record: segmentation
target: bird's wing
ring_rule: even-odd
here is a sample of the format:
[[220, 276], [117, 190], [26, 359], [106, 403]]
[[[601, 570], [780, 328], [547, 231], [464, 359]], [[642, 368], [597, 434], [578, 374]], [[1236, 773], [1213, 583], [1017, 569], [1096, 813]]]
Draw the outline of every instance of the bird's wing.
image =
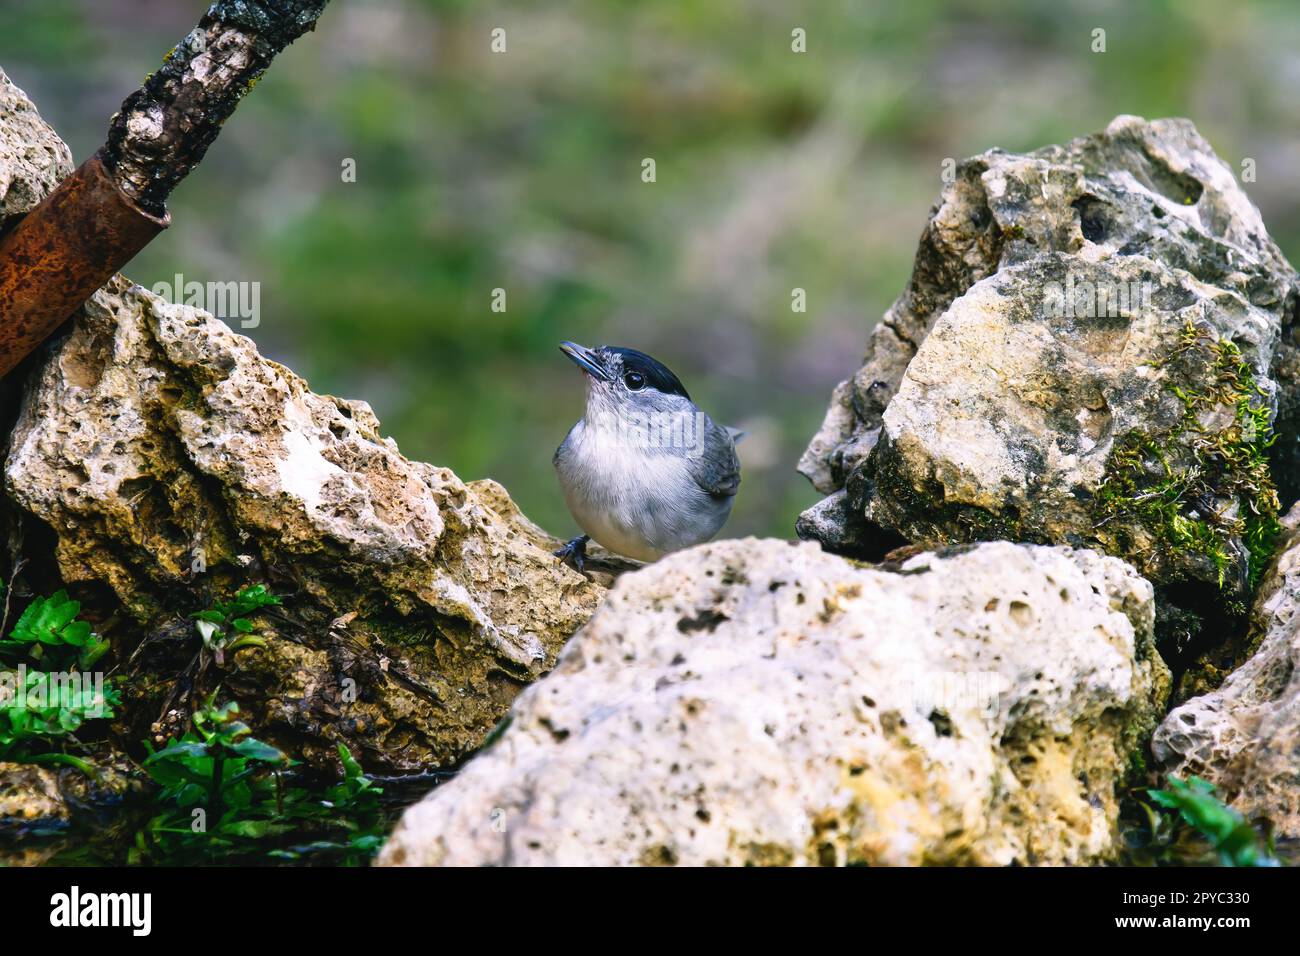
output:
[[731, 435], [708, 419], [705, 431], [705, 439], [701, 454], [688, 458], [690, 471], [697, 484], [709, 494], [718, 497], [731, 497], [737, 493], [740, 482], [740, 467]]

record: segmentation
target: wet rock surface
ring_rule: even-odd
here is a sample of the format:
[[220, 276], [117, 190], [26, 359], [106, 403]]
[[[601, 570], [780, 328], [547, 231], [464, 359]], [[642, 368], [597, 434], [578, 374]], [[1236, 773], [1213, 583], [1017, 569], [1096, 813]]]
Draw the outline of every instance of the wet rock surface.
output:
[[59, 853], [82, 841], [70, 835], [74, 827], [93, 828], [101, 833], [113, 827], [117, 810], [125, 802], [139, 796], [141, 787], [132, 777], [130, 765], [120, 758], [106, 756], [93, 762], [94, 775], [88, 775], [79, 769], [0, 761], [0, 866], [28, 866], [46, 864]]
[[383, 864], [1042, 864], [1099, 860], [1114, 851], [1117, 791], [1134, 753], [1161, 714], [1169, 676], [1152, 647], [1152, 587], [1121, 562], [1092, 552], [999, 543], [909, 558], [894, 573], [861, 567], [807, 544], [748, 539], [703, 545], [622, 577], [589, 624], [572, 640], [555, 672], [520, 696], [503, 736], [452, 780], [408, 811], [381, 855]]

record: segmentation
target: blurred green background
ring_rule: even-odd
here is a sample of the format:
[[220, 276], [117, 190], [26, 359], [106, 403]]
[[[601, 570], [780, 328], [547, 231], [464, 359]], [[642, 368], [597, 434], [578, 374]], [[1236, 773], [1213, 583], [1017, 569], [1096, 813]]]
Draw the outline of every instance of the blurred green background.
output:
[[[817, 499], [793, 465], [819, 423], [833, 385], [857, 368], [868, 330], [905, 285], [917, 236], [940, 189], [941, 163], [997, 146], [1020, 151], [1100, 129], [1117, 113], [1190, 116], [1231, 166], [1253, 157], [1259, 181], [1246, 186], [1285, 252], [1300, 259], [1300, 6], [1291, 2], [926, 2], [876, 3], [678, 2], [447, 3], [430, 0], [333, 0], [317, 32], [287, 50], [229, 123], [204, 165], [173, 196], [174, 226], [127, 270], [146, 287], [182, 272], [188, 280], [261, 282], [261, 326], [245, 333], [324, 392], [367, 400], [407, 455], [502, 481], [529, 515], [560, 536], [572, 533], [549, 458], [582, 407], [580, 376], [555, 348], [561, 339], [635, 346], [662, 358], [715, 418], [747, 429], [744, 481], [728, 534], [790, 535], [797, 512]], [[0, 63], [83, 159], [102, 142], [109, 115], [204, 12], [204, 0], [0, 0]], [[489, 52], [490, 31], [506, 29], [507, 53]], [[507, 289], [508, 311], [490, 311], [492, 289]], [[807, 313], [790, 310], [792, 288], [807, 290]], [[656, 159], [657, 183], [641, 182], [642, 158]], [[791, 52], [792, 29], [806, 30], [807, 53]], [[357, 183], [342, 182], [343, 159], [357, 160]], [[1106, 30], [1106, 53], [1091, 52], [1095, 28]]]

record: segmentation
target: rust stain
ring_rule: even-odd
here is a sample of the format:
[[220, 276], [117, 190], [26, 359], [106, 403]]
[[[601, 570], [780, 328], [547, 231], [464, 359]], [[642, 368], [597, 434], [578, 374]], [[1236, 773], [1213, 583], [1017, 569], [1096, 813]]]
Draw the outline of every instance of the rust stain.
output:
[[140, 209], [115, 183], [97, 152], [66, 179], [0, 241], [0, 377], [7, 374], [53, 332], [170, 223], [170, 215], [154, 216]]

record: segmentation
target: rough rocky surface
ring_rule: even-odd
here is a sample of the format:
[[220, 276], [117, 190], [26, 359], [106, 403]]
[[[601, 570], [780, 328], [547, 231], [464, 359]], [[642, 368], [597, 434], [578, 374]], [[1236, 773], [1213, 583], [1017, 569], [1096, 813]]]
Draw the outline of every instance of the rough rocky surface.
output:
[[1277, 504], [1262, 458], [1275, 416], [1283, 439], [1273, 449], [1280, 480], [1287, 487], [1297, 394], [1292, 324], [1300, 284], [1234, 177], [1188, 121], [1119, 117], [1102, 133], [1021, 156], [994, 150], [962, 163], [924, 230], [909, 286], [874, 331], [863, 368], [837, 389], [825, 422], [801, 461], [801, 469], [823, 493], [845, 492], [801, 518], [799, 532], [847, 552], [882, 527], [919, 542], [943, 543], [1004, 537], [1095, 547], [1127, 558], [1158, 583], [1193, 580], [1219, 583], [1229, 601], [1243, 597], [1251, 570], [1259, 571]]
[[[1262, 310], [1136, 254], [1118, 258], [1087, 250], [1072, 256], [1052, 252], [1012, 266], [976, 284], [939, 319], [910, 365], [883, 418], [882, 432], [864, 473], [866, 518], [919, 542], [1001, 539], [1072, 543], [1123, 556], [1156, 583], [1193, 579], [1215, 583], [1239, 599], [1248, 591], [1249, 541], [1267, 543], [1279, 503], [1269, 480], [1266, 451], [1275, 388], [1266, 373], [1278, 327]], [[1150, 289], [1150, 302], [1132, 317], [1053, 316], [1044, 289], [1076, 283]]]
[[6, 231], [12, 219], [27, 212], [52, 190], [57, 183], [72, 172], [74, 167], [70, 151], [53, 130], [41, 117], [29, 99], [0, 68], [0, 233]]
[[1193, 774], [1214, 782], [1229, 803], [1250, 818], [1267, 818], [1281, 836], [1300, 837], [1300, 667], [1300, 543], [1294, 531], [1300, 520], [1300, 509], [1294, 509], [1288, 518], [1289, 540], [1261, 586], [1252, 614], [1252, 655], [1215, 691], [1193, 698], [1172, 711], [1156, 731], [1152, 741], [1152, 753], [1168, 772], [1184, 777]]
[[[183, 729], [189, 705], [219, 684], [263, 736], [301, 758], [329, 765], [342, 741], [372, 770], [423, 770], [453, 762], [479, 744], [523, 686], [551, 668], [564, 641], [593, 611], [610, 574], [578, 575], [548, 553], [556, 544], [521, 515], [503, 489], [491, 482], [464, 483], [449, 470], [404, 459], [365, 404], [314, 394], [297, 374], [260, 356], [253, 343], [202, 311], [170, 304], [119, 276], [96, 294], [60, 337], [6, 380], [3, 526], [12, 559], [27, 558], [27, 579], [15, 583], [16, 594], [67, 585], [114, 646], [113, 664], [125, 699], [115, 733], [126, 743]], [[66, 148], [7, 80], [0, 87], [0, 206], [7, 216], [27, 209], [71, 169]], [[222, 655], [204, 653], [191, 615], [254, 583], [266, 583], [285, 603], [253, 620], [269, 644]]]
[[57, 830], [68, 825], [70, 812], [58, 786], [56, 773], [50, 770], [30, 765], [0, 762], [0, 866], [26, 866], [43, 864], [54, 851], [52, 844], [30, 845], [24, 838], [32, 829]]
[[503, 736], [451, 781], [408, 810], [380, 857], [384, 864], [1051, 864], [1098, 860], [1113, 852], [1117, 791], [1136, 750], [1160, 716], [1169, 674], [1153, 649], [1153, 587], [1120, 561], [1088, 551], [995, 543], [912, 557], [896, 573], [863, 568], [809, 544], [750, 539], [714, 543], [673, 555], [620, 579], [589, 624], [570, 642], [555, 672], [520, 695]]
[[31, 765], [0, 762], [0, 832], [38, 822], [65, 821], [69, 815], [59, 790], [56, 772], [48, 769]]
[[[112, 602], [136, 624], [145, 642], [119, 650], [134, 655], [126, 711], [160, 715], [175, 703], [176, 682], [225, 687], [258, 727], [302, 755], [327, 757], [334, 741], [346, 742], [372, 766], [410, 770], [449, 763], [479, 744], [521, 687], [550, 668], [562, 643], [592, 612], [603, 588], [561, 565], [549, 552], [550, 540], [519, 513], [503, 490], [491, 482], [465, 484], [449, 470], [404, 459], [365, 404], [313, 394], [299, 376], [259, 355], [251, 342], [200, 310], [171, 304], [120, 278], [96, 295], [30, 383], [9, 443], [4, 475], [9, 500], [51, 537], [60, 579], [70, 586], [110, 587]], [[272, 637], [268, 647], [240, 650], [204, 677], [189, 667], [200, 641], [188, 615], [256, 581], [285, 596], [285, 609], [259, 622]]]
[[73, 840], [47, 839], [53, 835], [66, 834], [75, 826], [101, 834], [114, 826], [115, 812], [126, 799], [139, 793], [140, 785], [130, 777], [130, 768], [123, 761], [111, 759], [96, 761], [96, 776], [89, 776], [78, 769], [51, 767], [0, 761], [0, 866], [39, 865], [48, 862], [61, 850], [69, 849]]

